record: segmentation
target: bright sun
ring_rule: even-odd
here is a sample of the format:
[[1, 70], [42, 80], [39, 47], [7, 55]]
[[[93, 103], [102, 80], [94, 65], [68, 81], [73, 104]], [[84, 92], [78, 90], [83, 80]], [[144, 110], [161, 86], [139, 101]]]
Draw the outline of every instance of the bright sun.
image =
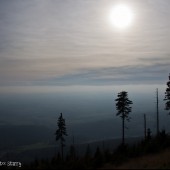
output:
[[132, 22], [134, 17], [133, 14], [133, 13], [129, 6], [128, 6], [124, 4], [120, 4], [115, 6], [111, 9], [109, 17], [111, 24], [120, 29], [124, 29], [131, 25]]

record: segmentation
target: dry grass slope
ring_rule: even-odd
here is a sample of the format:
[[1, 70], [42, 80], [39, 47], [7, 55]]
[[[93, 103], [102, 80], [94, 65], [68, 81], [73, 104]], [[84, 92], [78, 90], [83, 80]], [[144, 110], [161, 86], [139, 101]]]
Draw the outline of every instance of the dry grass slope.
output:
[[117, 167], [113, 166], [114, 165], [107, 164], [102, 168], [100, 169], [170, 169], [170, 149], [167, 149], [159, 153], [155, 154], [151, 154], [146, 156], [130, 159], [129, 160], [129, 161]]

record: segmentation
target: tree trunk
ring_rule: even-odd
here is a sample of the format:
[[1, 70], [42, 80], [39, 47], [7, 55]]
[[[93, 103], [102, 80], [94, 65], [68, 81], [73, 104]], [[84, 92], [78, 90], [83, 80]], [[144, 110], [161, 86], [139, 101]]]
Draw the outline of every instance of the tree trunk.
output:
[[61, 141], [61, 152], [62, 162], [63, 160], [63, 143]]
[[123, 115], [122, 124], [122, 144], [124, 147], [124, 124], [125, 122], [124, 117]]
[[144, 114], [144, 135], [146, 141], [146, 114]]

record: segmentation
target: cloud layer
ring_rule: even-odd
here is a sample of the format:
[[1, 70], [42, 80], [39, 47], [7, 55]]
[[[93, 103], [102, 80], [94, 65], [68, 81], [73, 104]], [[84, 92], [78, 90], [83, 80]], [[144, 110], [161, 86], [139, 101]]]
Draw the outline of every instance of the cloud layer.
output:
[[56, 1], [49, 0], [25, 1], [18, 0], [11, 2], [3, 0], [0, 3], [0, 37], [0, 85], [35, 85], [39, 84], [44, 85], [87, 85], [98, 85], [139, 83], [161, 83], [167, 76], [170, 71], [168, 67], [170, 63], [169, 59], [170, 55], [169, 42], [170, 44], [170, 4], [169, 0], [146, 0], [142, 1], [138, 0], [123, 1], [130, 5], [135, 15], [135, 20], [132, 26], [127, 30], [123, 32], [114, 29], [108, 21], [108, 12], [117, 1], [80, 1], [76, 0]]

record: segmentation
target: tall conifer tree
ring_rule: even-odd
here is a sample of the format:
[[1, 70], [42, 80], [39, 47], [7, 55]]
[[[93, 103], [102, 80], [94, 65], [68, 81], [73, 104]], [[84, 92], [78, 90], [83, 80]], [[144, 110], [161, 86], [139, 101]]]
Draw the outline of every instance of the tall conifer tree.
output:
[[169, 82], [168, 80], [167, 84], [168, 88], [167, 86], [165, 94], [165, 99], [164, 100], [166, 101], [165, 106], [165, 110], [168, 110], [169, 112], [169, 116], [170, 114], [170, 73], [169, 76]]
[[63, 117], [61, 112], [60, 115], [58, 119], [57, 126], [58, 124], [58, 129], [57, 129], [55, 134], [56, 136], [56, 140], [57, 142], [59, 139], [61, 147], [61, 153], [62, 159], [63, 161], [63, 151], [65, 144], [65, 140], [64, 136], [67, 136], [66, 127], [65, 123], [65, 119]]
[[122, 120], [122, 145], [124, 145], [124, 136], [125, 124], [125, 120], [129, 121], [130, 120], [129, 113], [130, 113], [132, 109], [133, 108], [129, 106], [134, 103], [128, 99], [128, 93], [125, 91], [121, 91], [123, 92], [118, 93], [117, 99], [115, 99], [116, 103], [116, 108], [117, 112], [116, 116], [120, 116]]

